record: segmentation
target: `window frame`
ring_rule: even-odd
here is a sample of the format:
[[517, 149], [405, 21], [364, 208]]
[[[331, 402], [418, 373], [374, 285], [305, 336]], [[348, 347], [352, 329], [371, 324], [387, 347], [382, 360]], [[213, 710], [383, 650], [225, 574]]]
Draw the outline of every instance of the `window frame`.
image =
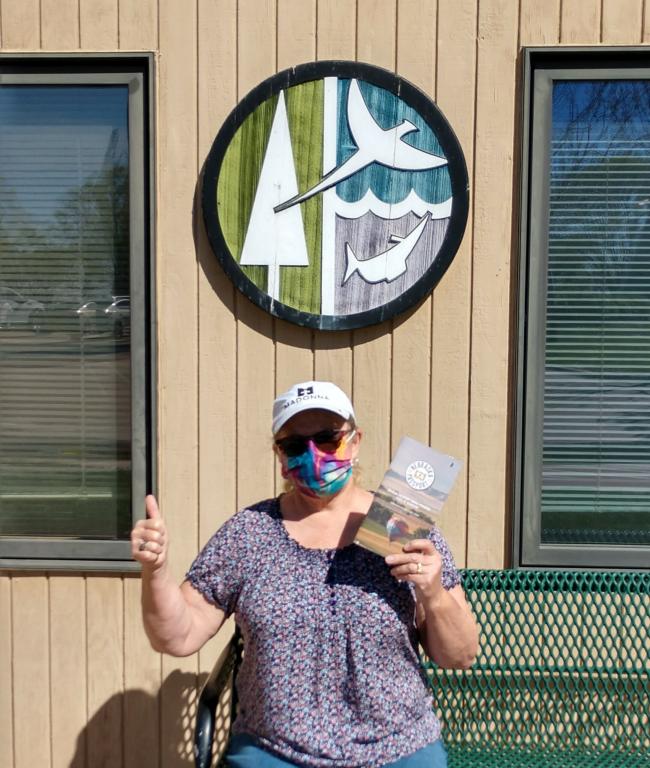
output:
[[[128, 85], [129, 173], [129, 260], [130, 296], [139, 299], [131, 302], [131, 335], [130, 358], [131, 384], [131, 522], [141, 517], [144, 495], [156, 489], [155, 447], [157, 442], [156, 403], [155, 247], [154, 122], [154, 54], [138, 52], [101, 54], [28, 54], [0, 53], [0, 85]], [[129, 540], [117, 540], [0, 536], [0, 570], [135, 571], [141, 566], [132, 559]]]
[[515, 415], [513, 506], [513, 565], [522, 568], [643, 568], [650, 562], [650, 546], [587, 544], [542, 544], [540, 497], [542, 461], [541, 444], [533, 436], [542, 434], [544, 350], [548, 264], [548, 223], [549, 217], [551, 102], [553, 80], [650, 78], [648, 48], [576, 47], [532, 48], [522, 50], [521, 159], [517, 360], [516, 364]]

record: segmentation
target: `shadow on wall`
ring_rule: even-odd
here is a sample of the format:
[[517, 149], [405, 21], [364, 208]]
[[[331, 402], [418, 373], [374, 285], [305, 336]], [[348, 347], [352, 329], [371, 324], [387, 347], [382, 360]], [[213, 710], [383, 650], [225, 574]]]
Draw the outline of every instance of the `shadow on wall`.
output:
[[96, 711], [78, 737], [75, 754], [68, 768], [187, 768], [194, 765], [193, 744], [197, 697], [207, 677], [204, 673], [199, 675], [175, 670], [164, 681], [157, 696], [141, 690], [129, 690], [113, 696]]

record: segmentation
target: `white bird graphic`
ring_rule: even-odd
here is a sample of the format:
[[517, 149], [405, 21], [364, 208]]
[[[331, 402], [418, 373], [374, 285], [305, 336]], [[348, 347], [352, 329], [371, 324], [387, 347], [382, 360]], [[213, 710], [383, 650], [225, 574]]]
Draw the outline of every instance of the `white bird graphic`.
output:
[[415, 125], [406, 119], [392, 128], [384, 129], [375, 121], [366, 104], [356, 79], [350, 81], [347, 105], [348, 122], [352, 137], [358, 150], [346, 160], [323, 177], [320, 182], [307, 191], [280, 204], [273, 209], [276, 213], [303, 202], [317, 194], [343, 181], [373, 163], [378, 163], [388, 168], [405, 171], [420, 171], [429, 170], [447, 164], [447, 159], [409, 145], [402, 139], [406, 134], [419, 130]]
[[368, 283], [390, 282], [406, 272], [406, 261], [415, 247], [424, 231], [427, 223], [430, 219], [430, 213], [427, 212], [421, 219], [412, 231], [403, 238], [393, 234], [389, 240], [398, 243], [392, 247], [366, 260], [358, 260], [350, 245], [346, 243], [347, 268], [342, 285], [356, 272]]

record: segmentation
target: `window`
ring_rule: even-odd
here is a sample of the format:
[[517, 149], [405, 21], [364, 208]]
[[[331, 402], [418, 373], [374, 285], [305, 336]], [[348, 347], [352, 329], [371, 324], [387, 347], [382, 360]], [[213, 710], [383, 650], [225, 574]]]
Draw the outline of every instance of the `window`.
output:
[[525, 128], [521, 280], [516, 516], [517, 559], [520, 565], [619, 567], [647, 567], [650, 562], [650, 69], [646, 51], [528, 50], [525, 59]]
[[149, 219], [150, 56], [0, 57], [0, 567], [129, 568], [130, 550], [128, 539], [135, 512], [139, 517], [145, 491], [152, 483], [150, 402], [151, 380]]

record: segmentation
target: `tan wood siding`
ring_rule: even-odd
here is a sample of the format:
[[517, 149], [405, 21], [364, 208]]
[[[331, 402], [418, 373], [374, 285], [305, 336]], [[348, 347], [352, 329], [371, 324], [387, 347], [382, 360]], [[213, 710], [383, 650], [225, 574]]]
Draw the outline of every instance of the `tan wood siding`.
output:
[[[173, 543], [171, 566], [179, 580], [202, 544], [239, 506], [276, 492], [282, 486], [270, 449], [270, 405], [274, 395], [296, 380], [314, 377], [333, 380], [353, 394], [364, 436], [361, 477], [368, 486], [377, 484], [400, 437], [408, 433], [464, 460], [463, 471], [439, 521], [461, 566], [500, 567], [510, 558], [509, 429], [513, 401], [510, 377], [513, 361], [518, 175], [520, 46], [525, 45], [581, 44], [636, 45], [650, 38], [648, 0], [480, 0], [199, 0], [1, 0], [0, 38], [4, 52], [152, 50], [156, 58], [156, 166], [156, 300], [158, 311], [158, 492]], [[282, 68], [313, 59], [360, 59], [397, 71], [437, 100], [459, 138], [467, 159], [471, 197], [470, 216], [461, 249], [434, 294], [407, 313], [381, 325], [351, 332], [320, 333], [270, 318], [233, 289], [210, 250], [200, 214], [200, 172], [215, 135], [230, 109], [257, 83]], [[151, 650], [141, 627], [139, 581], [134, 575], [8, 573], [0, 575], [0, 765], [10, 768], [87, 768], [148, 765], [175, 768], [190, 765], [192, 724], [197, 688], [223, 644], [223, 636], [189, 659], [162, 658]]]
[[158, 10], [156, 0], [119, 0], [118, 7], [118, 13], [119, 47], [124, 50], [156, 50], [158, 43]]
[[[319, 0], [318, 7], [316, 41], [317, 60], [343, 59], [356, 60], [356, 17], [357, 9], [355, 0]], [[349, 393], [353, 393], [352, 368], [352, 332], [345, 331], [324, 334], [314, 333], [314, 375], [316, 379], [332, 381]]]
[[[49, 651], [51, 674], [50, 688], [53, 705], [51, 713], [52, 723], [52, 768], [80, 767], [85, 765], [86, 738], [84, 732], [88, 714], [88, 669], [85, 663], [88, 645], [86, 605], [86, 580], [79, 578], [64, 576], [52, 576], [49, 580], [49, 618], [50, 624]], [[111, 693], [115, 682], [111, 680]]]
[[79, 24], [81, 45], [82, 49], [103, 51], [118, 49], [118, 5], [116, 0], [79, 0]]
[[472, 289], [471, 317], [470, 412], [468, 464], [470, 476], [468, 499], [468, 565], [498, 566], [503, 562], [505, 542], [507, 426], [510, 298], [511, 290], [510, 276], [513, 224], [510, 202], [514, 194], [512, 172], [514, 148], [515, 89], [518, 24], [517, 6], [507, 0], [489, 0], [479, 3], [478, 26], [475, 148]]
[[[236, 414], [237, 382], [236, 348], [237, 326], [235, 311], [234, 286], [219, 267], [210, 249], [204, 228], [199, 225], [196, 229], [198, 259], [199, 345], [198, 349], [199, 359], [198, 406], [201, 416], [199, 420], [199, 475], [198, 480], [199, 546], [203, 545], [237, 506]], [[201, 166], [211, 146], [219, 127], [237, 99], [236, 37], [237, 31], [237, 0], [199, 0], [198, 12], [198, 162]], [[212, 668], [231, 629], [223, 629], [223, 634], [200, 653], [200, 668], [204, 673]]]
[[[431, 418], [430, 399], [431, 375], [432, 297], [427, 297], [416, 311], [411, 311], [393, 321], [393, 345], [391, 367], [392, 381], [390, 411], [390, 452], [394, 451], [403, 435], [408, 435], [425, 443], [429, 443]], [[397, 72], [436, 99], [437, 7], [436, 0], [419, 1], [412, 0], [397, 4], [395, 66]]]
[[160, 745], [159, 740], [161, 668], [161, 657], [153, 652], [143, 631], [140, 615], [140, 585], [138, 579], [127, 579], [124, 583], [124, 701], [123, 709], [124, 719], [124, 768], [140, 768], [147, 765], [159, 766]]
[[13, 655], [12, 632], [12, 579], [3, 575], [0, 579], [0, 765], [14, 766], [13, 753], [13, 732], [14, 728], [13, 707]]
[[48, 578], [29, 575], [14, 578], [12, 588], [12, 635], [14, 760], [16, 768], [26, 768], [31, 765], [50, 766], [51, 712], [49, 646], [48, 599]]
[[3, 0], [2, 7], [2, 43], [3, 49], [14, 50], [39, 50], [41, 44], [39, 10], [39, 0]]
[[580, 0], [580, 2], [563, 2], [561, 6], [562, 14], [560, 26], [562, 44], [596, 44], [600, 43], [601, 5], [601, 0]]
[[470, 186], [470, 212], [463, 244], [440, 285], [444, 290], [436, 291], [433, 295], [430, 406], [431, 410], [430, 441], [443, 451], [463, 459], [463, 466], [455, 488], [441, 514], [441, 525], [459, 563], [466, 564], [467, 534], [467, 500], [470, 465], [469, 446], [469, 425], [471, 314], [467, 308], [471, 306], [473, 262], [474, 149], [477, 9], [474, 3], [458, 3], [453, 0], [438, 0], [437, 100], [458, 137], [465, 154]]
[[79, 20], [79, 0], [41, 0], [41, 43], [43, 50], [57, 51], [78, 49], [80, 45]]
[[111, 577], [95, 577], [87, 579], [87, 669], [88, 725], [86, 735], [87, 766], [101, 765], [107, 768], [119, 768], [123, 763], [123, 722], [124, 644], [123, 593], [121, 580]]

